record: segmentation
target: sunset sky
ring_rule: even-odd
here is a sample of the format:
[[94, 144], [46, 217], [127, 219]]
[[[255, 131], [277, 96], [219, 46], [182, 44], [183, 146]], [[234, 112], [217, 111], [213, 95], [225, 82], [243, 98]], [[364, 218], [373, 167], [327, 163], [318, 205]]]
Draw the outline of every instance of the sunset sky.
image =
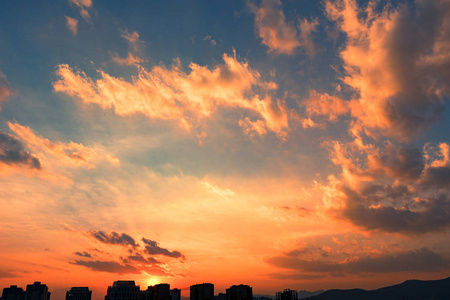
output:
[[284, 288], [307, 290], [338, 288], [377, 288], [411, 279], [441, 279], [450, 275], [450, 113], [447, 107], [450, 99], [450, 0], [383, 1], [327, 0], [232, 0], [174, 1], [51, 0], [47, 1], [3, 0], [0, 5], [0, 288], [40, 281], [48, 285], [54, 300], [61, 300], [71, 286], [89, 286], [95, 300], [101, 300], [114, 280], [135, 280], [143, 289], [155, 283], [168, 283], [188, 297], [190, 284], [214, 282], [216, 294], [235, 284], [250, 284], [255, 294], [272, 294]]

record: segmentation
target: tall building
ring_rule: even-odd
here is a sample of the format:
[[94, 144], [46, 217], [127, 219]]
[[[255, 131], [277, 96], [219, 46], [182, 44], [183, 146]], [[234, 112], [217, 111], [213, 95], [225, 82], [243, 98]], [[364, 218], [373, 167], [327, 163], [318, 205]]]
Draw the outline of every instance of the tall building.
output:
[[163, 284], [157, 284], [152, 286], [148, 286], [147, 290], [143, 292], [145, 295], [145, 299], [148, 300], [171, 300], [170, 285], [166, 283], [161, 283]]
[[296, 290], [285, 289], [283, 292], [277, 292], [276, 295], [276, 300], [298, 300], [298, 295]]
[[252, 300], [253, 298], [252, 289], [249, 285], [234, 285], [230, 287], [230, 288], [226, 290], [226, 300]]
[[3, 291], [1, 299], [4, 300], [24, 300], [25, 294], [25, 293], [22, 288], [17, 287], [17, 285], [12, 285], [8, 288], [4, 288]]
[[28, 284], [26, 290], [24, 300], [50, 300], [51, 293], [48, 291], [48, 287], [44, 284], [42, 284], [39, 282], [35, 282], [32, 284]]
[[112, 286], [109, 286], [107, 290], [107, 295], [105, 296], [105, 300], [139, 300], [140, 294], [140, 286], [136, 286], [134, 281], [115, 281]]
[[214, 300], [214, 285], [210, 283], [204, 283], [202, 284], [198, 284], [190, 286], [190, 300]]
[[175, 288], [171, 290], [170, 291], [171, 300], [181, 300], [181, 291], [182, 290]]
[[66, 293], [66, 297], [65, 300], [91, 300], [92, 292], [93, 291], [90, 291], [88, 287], [72, 287], [69, 292], [68, 290]]

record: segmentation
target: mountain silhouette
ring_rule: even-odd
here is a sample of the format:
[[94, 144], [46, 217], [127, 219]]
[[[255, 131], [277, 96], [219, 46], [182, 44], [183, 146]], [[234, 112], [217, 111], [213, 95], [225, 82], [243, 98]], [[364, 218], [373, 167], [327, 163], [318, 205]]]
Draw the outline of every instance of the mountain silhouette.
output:
[[340, 289], [328, 290], [316, 296], [305, 298], [301, 300], [450, 300], [450, 276], [449, 278], [438, 280], [425, 281], [415, 280], [408, 280], [400, 284], [386, 287], [375, 290], [368, 291], [361, 289], [339, 290]]

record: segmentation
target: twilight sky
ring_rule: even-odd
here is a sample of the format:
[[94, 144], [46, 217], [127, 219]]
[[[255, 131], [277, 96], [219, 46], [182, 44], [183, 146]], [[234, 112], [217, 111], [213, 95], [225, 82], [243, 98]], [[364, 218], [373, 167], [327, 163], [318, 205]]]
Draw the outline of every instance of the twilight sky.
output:
[[385, 1], [327, 0], [262, 0], [146, 1], [56, 0], [47, 1], [3, 0], [0, 4], [0, 288], [15, 284], [23, 287], [37, 280], [47, 284], [56, 300], [71, 286], [90, 286], [94, 299], [102, 299], [113, 280], [136, 280], [143, 290], [148, 285], [165, 282], [182, 289], [201, 282], [213, 282], [217, 293], [234, 284], [250, 284], [258, 294], [272, 294], [281, 289], [375, 288], [413, 278], [427, 280], [450, 276], [450, 114], [447, 108], [450, 98], [450, 0]]

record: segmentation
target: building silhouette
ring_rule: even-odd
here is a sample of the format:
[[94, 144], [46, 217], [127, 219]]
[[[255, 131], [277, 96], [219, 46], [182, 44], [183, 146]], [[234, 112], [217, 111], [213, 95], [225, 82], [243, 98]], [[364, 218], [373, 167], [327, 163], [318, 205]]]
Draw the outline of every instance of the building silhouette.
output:
[[190, 286], [190, 300], [214, 300], [214, 285], [210, 283], [204, 283], [202, 284], [198, 284]]
[[93, 291], [90, 291], [88, 287], [73, 287], [68, 291], [66, 292], [66, 296], [65, 300], [91, 300], [92, 292]]
[[286, 289], [282, 291], [284, 292], [277, 292], [276, 295], [276, 300], [298, 300], [298, 295], [296, 290], [294, 290]]
[[171, 290], [170, 289], [170, 294], [171, 300], [181, 300], [181, 290], [176, 288], [175, 288]]
[[152, 286], [148, 286], [147, 290], [143, 291], [144, 296], [145, 300], [171, 300], [170, 285], [166, 283], [161, 283], [163, 284], [157, 284]]
[[18, 285], [12, 285], [8, 288], [4, 288], [2, 294], [1, 299], [4, 300], [24, 300], [25, 297], [25, 293], [22, 288], [18, 287], [16, 286]]
[[141, 294], [140, 287], [141, 286], [136, 286], [134, 281], [115, 281], [112, 286], [109, 286], [107, 290], [107, 295], [105, 296], [105, 300], [139, 300]]
[[250, 286], [240, 284], [242, 285], [234, 285], [230, 287], [230, 288], [226, 290], [226, 300], [253, 300], [252, 288]]
[[50, 300], [51, 293], [48, 291], [48, 287], [44, 284], [41, 284], [41, 282], [35, 282], [32, 284], [28, 284], [26, 290], [24, 300]]

